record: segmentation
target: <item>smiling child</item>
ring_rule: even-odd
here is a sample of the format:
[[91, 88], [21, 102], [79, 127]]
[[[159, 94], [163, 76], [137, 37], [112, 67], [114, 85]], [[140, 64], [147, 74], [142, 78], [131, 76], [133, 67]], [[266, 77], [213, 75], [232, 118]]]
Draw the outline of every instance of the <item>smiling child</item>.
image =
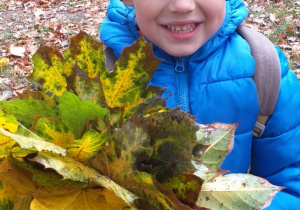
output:
[[300, 209], [300, 87], [297, 78], [293, 72], [289, 70], [287, 61], [280, 49], [275, 47], [280, 63], [281, 72], [280, 91], [275, 110], [266, 125], [263, 135], [257, 139], [252, 136], [259, 110], [256, 86], [252, 78], [255, 72], [255, 61], [252, 56], [249, 44], [236, 31], [237, 27], [244, 21], [249, 13], [242, 0], [122, 0], [111, 0], [107, 10], [107, 18], [103, 21], [100, 31], [100, 38], [108, 48], [112, 49], [115, 56], [119, 57], [124, 47], [129, 46], [140, 37], [140, 32], [145, 36], [146, 40], [153, 44], [153, 51], [156, 57], [163, 59], [149, 85], [169, 88], [164, 92], [163, 97], [168, 97], [167, 106], [173, 108], [180, 106], [182, 111], [186, 111], [195, 116], [198, 123], [207, 124], [216, 122], [229, 123], [241, 122], [237, 128], [232, 152], [228, 155], [221, 168], [234, 173], [246, 173], [250, 165], [252, 174], [265, 178], [273, 184], [287, 187], [276, 195], [268, 209]]

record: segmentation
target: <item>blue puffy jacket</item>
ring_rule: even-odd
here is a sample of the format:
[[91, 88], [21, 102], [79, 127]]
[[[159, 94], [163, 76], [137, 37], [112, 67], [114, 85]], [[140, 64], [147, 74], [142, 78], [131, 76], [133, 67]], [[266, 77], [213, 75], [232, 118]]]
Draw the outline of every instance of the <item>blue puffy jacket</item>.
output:
[[[222, 168], [235, 173], [245, 173], [251, 162], [251, 173], [264, 178], [276, 185], [287, 187], [277, 194], [268, 209], [300, 209], [300, 86], [295, 74], [289, 70], [287, 60], [282, 52], [276, 47], [281, 64], [281, 82], [279, 96], [275, 111], [267, 123], [266, 128], [262, 137], [253, 139], [252, 133], [258, 114], [258, 105], [256, 87], [252, 78], [255, 66], [255, 62], [251, 55], [248, 43], [235, 32], [236, 28], [246, 17], [248, 12], [242, 0], [227, 0], [226, 5], [226, 15], [222, 25], [215, 35], [208, 40], [205, 44], [192, 55], [185, 57], [173, 57], [155, 46], [152, 47], [156, 57], [163, 59], [149, 85], [168, 87], [163, 96], [166, 97], [173, 93], [167, 101], [167, 106], [172, 108], [180, 106], [183, 111], [188, 110], [190, 114], [195, 116], [198, 123], [207, 124], [215, 122], [230, 123], [241, 122], [236, 131], [234, 147], [223, 163]], [[107, 12], [107, 18], [103, 21], [100, 31], [100, 39], [107, 46], [113, 49], [116, 56], [119, 57], [123, 48], [130, 45], [140, 37], [136, 25], [134, 9], [125, 5], [119, 0], [111, 0]]]

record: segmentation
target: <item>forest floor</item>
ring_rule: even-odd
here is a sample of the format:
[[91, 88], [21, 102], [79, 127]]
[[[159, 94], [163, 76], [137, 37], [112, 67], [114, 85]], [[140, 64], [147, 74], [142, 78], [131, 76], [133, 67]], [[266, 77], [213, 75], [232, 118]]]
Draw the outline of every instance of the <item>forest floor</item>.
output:
[[[102, 21], [106, 14], [106, 10], [109, 0], [4, 0], [0, 1], [0, 101], [10, 99], [28, 87], [29, 83], [25, 78], [31, 73], [33, 68], [32, 57], [41, 44], [56, 48], [63, 52], [69, 45], [69, 38], [77, 34], [82, 30], [89, 34], [99, 41], [99, 28]], [[280, 47], [284, 52], [289, 60], [291, 69], [300, 77], [300, 1], [294, 0], [246, 0], [249, 10], [249, 15], [246, 22], [248, 26], [266, 35], [272, 42]]]

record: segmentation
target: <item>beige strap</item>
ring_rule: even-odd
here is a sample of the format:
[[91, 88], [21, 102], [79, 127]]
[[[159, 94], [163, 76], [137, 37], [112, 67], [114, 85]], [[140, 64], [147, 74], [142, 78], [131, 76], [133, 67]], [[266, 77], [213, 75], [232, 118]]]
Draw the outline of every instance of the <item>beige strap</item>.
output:
[[265, 125], [269, 118], [269, 116], [259, 115], [258, 114], [257, 120], [255, 126], [253, 130], [253, 136], [257, 138], [260, 138], [262, 135], [265, 129]]

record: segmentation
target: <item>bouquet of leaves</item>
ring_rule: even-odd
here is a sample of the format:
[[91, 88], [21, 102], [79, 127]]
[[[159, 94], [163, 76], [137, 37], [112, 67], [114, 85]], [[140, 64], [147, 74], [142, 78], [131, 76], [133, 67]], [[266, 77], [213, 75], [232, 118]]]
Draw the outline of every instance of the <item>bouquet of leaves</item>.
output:
[[247, 174], [227, 174], [219, 168], [223, 160], [233, 147], [234, 132], [237, 125], [220, 124], [202, 125], [196, 123], [193, 117], [177, 108], [171, 109], [165, 107], [166, 99], [161, 98], [164, 89], [147, 85], [160, 62], [152, 53], [152, 47], [142, 37], [130, 47], [125, 48], [120, 58], [116, 63], [114, 71], [110, 72], [106, 69], [103, 51], [103, 44], [94, 40], [84, 32], [80, 32], [77, 36], [73, 37], [69, 48], [62, 55], [58, 50], [42, 45], [33, 56], [34, 70], [31, 79], [36, 82], [36, 90], [21, 94], [16, 100], [0, 102], [0, 187], [0, 205], [2, 209], [158, 209], [239, 209], [256, 209], [266, 207], [280, 188], [269, 184], [266, 180]]

